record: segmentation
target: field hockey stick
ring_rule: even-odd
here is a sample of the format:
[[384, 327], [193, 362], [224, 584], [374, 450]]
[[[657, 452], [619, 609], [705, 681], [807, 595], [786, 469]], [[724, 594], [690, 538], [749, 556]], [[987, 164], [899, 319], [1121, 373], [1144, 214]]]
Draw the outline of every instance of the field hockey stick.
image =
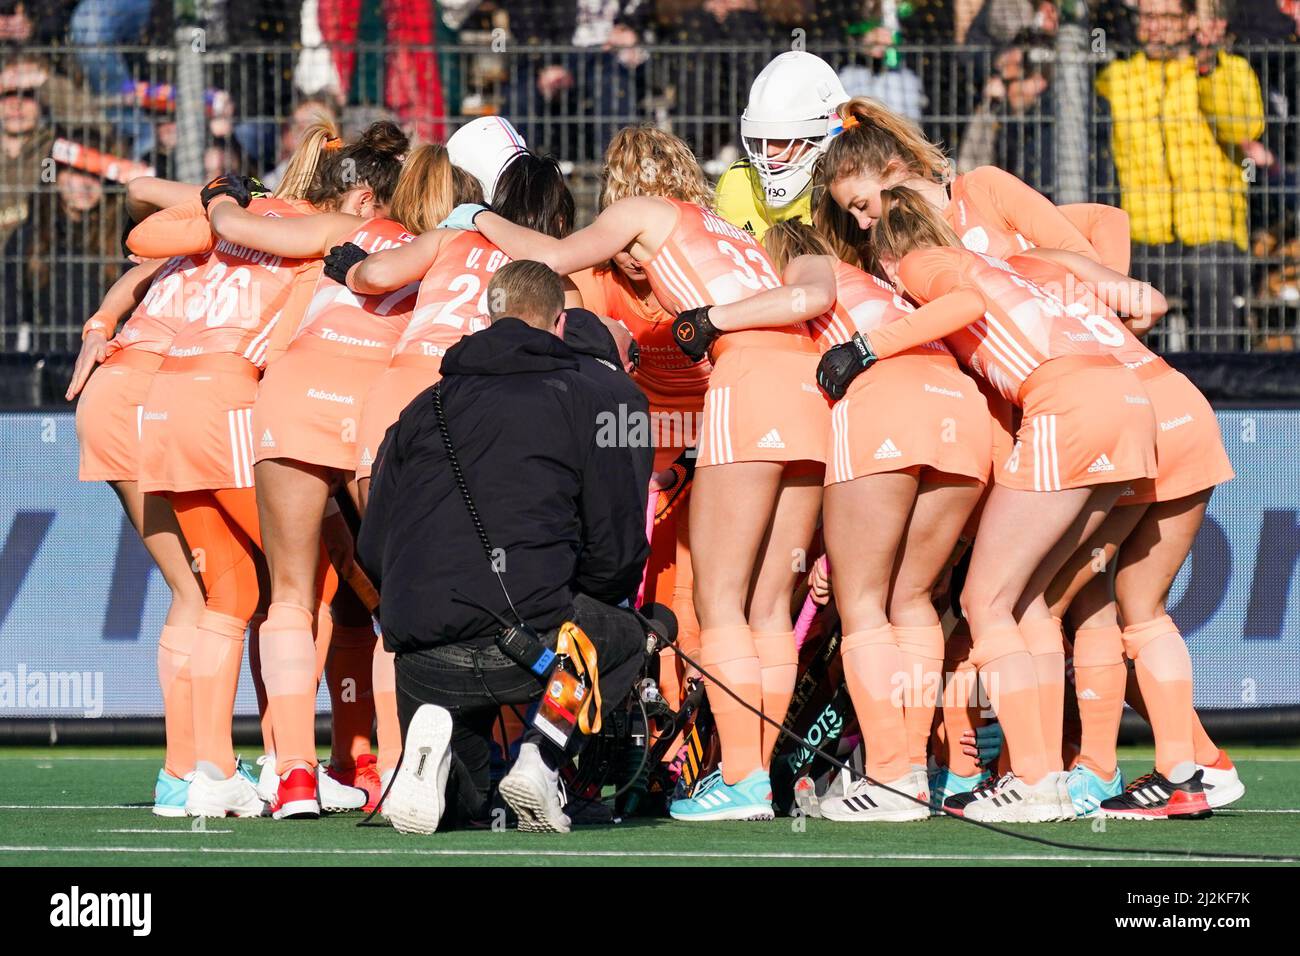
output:
[[[819, 609], [819, 605], [815, 601], [811, 586], [806, 597], [795, 625], [794, 632], [796, 649], [800, 649], [806, 640], [813, 621]], [[829, 577], [829, 561], [827, 557], [826, 561], [827, 573]]]

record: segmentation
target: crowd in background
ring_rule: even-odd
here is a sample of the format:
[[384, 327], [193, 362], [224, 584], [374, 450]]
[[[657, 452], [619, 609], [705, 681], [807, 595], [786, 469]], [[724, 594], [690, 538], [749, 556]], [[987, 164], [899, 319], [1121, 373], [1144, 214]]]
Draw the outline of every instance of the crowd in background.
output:
[[[987, 163], [1004, 167], [1052, 198], [1058, 180], [1056, 56], [1062, 23], [1083, 24], [1096, 96], [1087, 106], [1089, 191], [1094, 199], [1125, 206], [1132, 217], [1135, 273], [1168, 291], [1224, 334], [1182, 344], [1195, 348], [1292, 347], [1298, 307], [1296, 216], [1300, 197], [1294, 91], [1300, 88], [1300, 0], [873, 0], [385, 0], [199, 0], [201, 34], [175, 20], [173, 0], [0, 0], [0, 262], [4, 271], [0, 351], [49, 351], [74, 344], [39, 330], [77, 330], [121, 266], [121, 184], [138, 173], [177, 174], [173, 49], [186, 38], [204, 53], [207, 123], [202, 177], [228, 171], [263, 175], [269, 184], [315, 110], [337, 115], [348, 133], [382, 114], [393, 116], [418, 139], [440, 141], [466, 117], [498, 111], [512, 118], [530, 144], [595, 175], [602, 150], [618, 127], [647, 120], [672, 127], [716, 176], [739, 156], [738, 118], [753, 76], [778, 50], [800, 43], [834, 63], [849, 95], [869, 95], [916, 119], [948, 149], [959, 172]], [[1156, 175], [1167, 200], [1154, 203], [1135, 195], [1131, 183]], [[1154, 56], [1152, 42], [1181, 52]], [[1150, 162], [1154, 150], [1165, 150], [1165, 164]]]

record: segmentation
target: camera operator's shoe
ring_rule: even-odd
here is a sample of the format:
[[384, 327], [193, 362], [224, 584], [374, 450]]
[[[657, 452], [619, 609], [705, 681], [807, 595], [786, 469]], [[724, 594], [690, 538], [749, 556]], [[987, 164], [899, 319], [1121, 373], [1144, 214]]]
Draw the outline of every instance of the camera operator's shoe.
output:
[[821, 815], [827, 819], [840, 822], [910, 822], [928, 820], [930, 814], [928, 789], [923, 772], [914, 772], [883, 786], [874, 785], [863, 778], [854, 779], [843, 796], [823, 798], [820, 803]]
[[735, 784], [726, 784], [719, 769], [700, 781], [692, 797], [673, 801], [669, 808], [670, 817], [679, 821], [774, 820], [770, 779], [768, 773], [760, 769], [752, 772], [745, 778]]
[[547, 767], [536, 743], [526, 742], [521, 745], [518, 758], [500, 783], [499, 793], [518, 818], [518, 829], [525, 832], [568, 833], [571, 828], [571, 820], [561, 809], [558, 772]]
[[425, 704], [418, 709], [411, 721], [406, 734], [402, 759], [384, 804], [384, 814], [399, 832], [429, 834], [436, 830], [445, 809], [445, 791], [450, 768], [450, 743], [453, 719], [448, 711], [435, 705]]
[[1067, 775], [1067, 787], [1076, 817], [1084, 818], [1098, 815], [1102, 802], [1118, 796], [1123, 793], [1124, 788], [1122, 775], [1118, 767], [1110, 780], [1106, 780], [1080, 763]]

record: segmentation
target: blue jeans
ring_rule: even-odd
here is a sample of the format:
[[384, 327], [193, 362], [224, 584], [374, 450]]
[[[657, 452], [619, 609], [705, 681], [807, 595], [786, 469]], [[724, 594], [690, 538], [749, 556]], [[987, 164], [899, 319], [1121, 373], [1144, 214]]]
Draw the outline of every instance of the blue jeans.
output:
[[[150, 18], [151, 0], [81, 0], [73, 12], [70, 27], [70, 40], [78, 48], [77, 53], [82, 69], [93, 92], [102, 95], [120, 95], [132, 79], [122, 53], [95, 47], [111, 47], [140, 41]], [[154, 129], [134, 106], [123, 109], [111, 109], [107, 113], [120, 134], [132, 141], [134, 155], [139, 156], [153, 148]]]

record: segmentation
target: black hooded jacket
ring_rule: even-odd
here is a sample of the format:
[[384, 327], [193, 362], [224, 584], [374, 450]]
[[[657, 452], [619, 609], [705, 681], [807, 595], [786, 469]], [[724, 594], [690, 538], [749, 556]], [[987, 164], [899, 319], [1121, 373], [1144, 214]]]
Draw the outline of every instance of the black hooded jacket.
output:
[[367, 509], [357, 543], [358, 561], [380, 588], [385, 647], [399, 654], [450, 643], [490, 641], [498, 626], [488, 614], [456, 600], [456, 592], [512, 619], [493, 567], [497, 568], [521, 617], [539, 631], [557, 626], [572, 614], [575, 591], [614, 605], [635, 594], [648, 553], [645, 531], [645, 496], [625, 449], [598, 444], [598, 415], [616, 402], [609, 390], [580, 371], [577, 355], [559, 338], [514, 319], [502, 319], [451, 347], [442, 361], [442, 396], [452, 443], [494, 554], [490, 563], [458, 489], [445, 450], [430, 388], [411, 402], [385, 436], [373, 472]]

